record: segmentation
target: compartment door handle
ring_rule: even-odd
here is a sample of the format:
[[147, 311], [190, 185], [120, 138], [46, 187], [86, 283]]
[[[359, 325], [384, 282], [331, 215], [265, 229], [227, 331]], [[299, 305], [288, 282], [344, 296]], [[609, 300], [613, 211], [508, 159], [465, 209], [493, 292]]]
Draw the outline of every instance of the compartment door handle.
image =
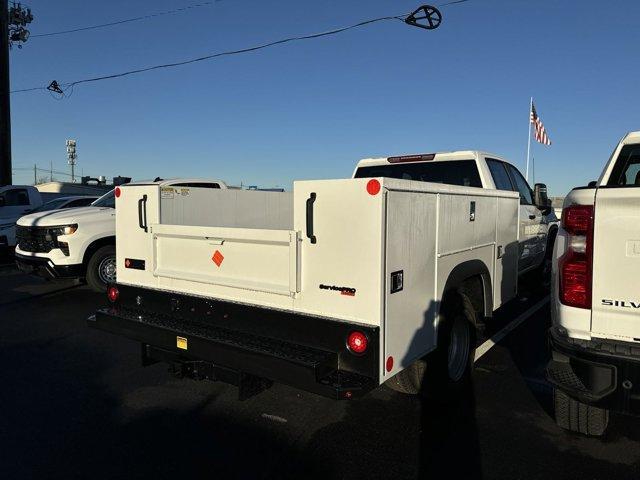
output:
[[313, 219], [314, 211], [314, 203], [317, 197], [316, 193], [312, 192], [309, 197], [306, 201], [306, 234], [312, 244], [316, 244], [317, 240], [314, 234], [314, 217]]
[[147, 233], [148, 231], [146, 211], [147, 195], [145, 194], [142, 198], [138, 200], [138, 215], [139, 227]]

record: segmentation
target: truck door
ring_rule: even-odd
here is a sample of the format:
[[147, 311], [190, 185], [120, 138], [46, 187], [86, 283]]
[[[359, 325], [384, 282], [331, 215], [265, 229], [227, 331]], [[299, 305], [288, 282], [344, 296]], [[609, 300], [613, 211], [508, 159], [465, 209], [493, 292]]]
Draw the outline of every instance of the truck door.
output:
[[519, 272], [523, 271], [536, 266], [542, 262], [546, 245], [546, 233], [547, 229], [541, 211], [534, 205], [532, 192], [528, 184], [520, 172], [513, 165], [507, 164], [506, 165], [513, 183], [520, 195], [519, 244], [520, 255], [519, 264]]
[[640, 337], [640, 283], [637, 276], [640, 271], [640, 144], [623, 145], [607, 184], [596, 190], [594, 228], [592, 280], [592, 334], [596, 336], [622, 340], [635, 341]]

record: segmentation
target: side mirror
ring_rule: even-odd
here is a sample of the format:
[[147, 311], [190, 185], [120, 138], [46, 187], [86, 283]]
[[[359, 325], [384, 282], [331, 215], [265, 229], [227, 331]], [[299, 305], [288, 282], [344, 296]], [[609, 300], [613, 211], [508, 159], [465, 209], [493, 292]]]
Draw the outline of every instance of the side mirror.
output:
[[587, 186], [591, 188], [597, 186], [597, 181], [590, 181]]
[[546, 184], [536, 183], [534, 187], [534, 204], [541, 210], [546, 214], [551, 207], [551, 202], [547, 195], [547, 188]]

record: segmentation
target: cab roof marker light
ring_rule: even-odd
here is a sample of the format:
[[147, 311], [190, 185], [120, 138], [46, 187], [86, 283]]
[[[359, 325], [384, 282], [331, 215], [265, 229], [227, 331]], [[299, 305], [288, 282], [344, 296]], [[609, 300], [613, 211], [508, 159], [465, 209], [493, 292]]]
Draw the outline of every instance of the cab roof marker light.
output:
[[414, 155], [398, 156], [388, 157], [387, 160], [390, 163], [397, 163], [414, 162], [429, 161], [434, 160], [436, 154], [433, 153], [429, 154], [418, 154]]

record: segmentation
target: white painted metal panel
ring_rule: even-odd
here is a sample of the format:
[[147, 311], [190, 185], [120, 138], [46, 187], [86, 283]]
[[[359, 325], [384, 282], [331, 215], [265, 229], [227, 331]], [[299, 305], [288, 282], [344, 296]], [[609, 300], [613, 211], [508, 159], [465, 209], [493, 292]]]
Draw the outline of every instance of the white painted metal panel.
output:
[[152, 265], [153, 259], [152, 238], [149, 231], [145, 232], [140, 226], [140, 220], [145, 221], [147, 226], [159, 221], [159, 198], [157, 185], [132, 185], [120, 187], [121, 195], [116, 200], [116, 242], [117, 282], [125, 284], [152, 287], [156, 286], [155, 280], [148, 270], [125, 269], [125, 258], [131, 258], [145, 261], [146, 265]]
[[[365, 187], [370, 179], [347, 179], [343, 180], [304, 181], [294, 182], [294, 230], [301, 232], [302, 289], [294, 301], [294, 310], [372, 325], [380, 325], [383, 312], [382, 304], [384, 259], [383, 255], [384, 187], [377, 195], [370, 195]], [[317, 196], [313, 205], [314, 231], [317, 241], [314, 245], [306, 235], [306, 203], [312, 192]], [[339, 291], [343, 287], [355, 289], [355, 295], [347, 295]]]
[[[386, 312], [384, 326], [384, 350], [381, 372], [383, 380], [397, 373], [436, 347], [435, 321], [438, 309], [438, 302], [435, 296], [435, 244], [437, 232], [437, 194], [421, 192], [410, 192], [392, 191], [387, 193], [386, 258], [385, 291], [386, 297]], [[393, 273], [402, 270], [403, 284], [402, 290], [392, 293], [391, 277]], [[393, 357], [393, 368], [389, 373], [384, 366], [388, 357]]]
[[[298, 278], [298, 236], [294, 231], [163, 225], [152, 225], [154, 255], [153, 276], [236, 288], [242, 290], [252, 290], [289, 296], [299, 291]], [[239, 291], [239, 301], [244, 293]]]
[[592, 323], [591, 328], [593, 336], [629, 341], [640, 338], [640, 283], [637, 276], [640, 271], [640, 188], [598, 188], [595, 200], [594, 240], [593, 244]]

